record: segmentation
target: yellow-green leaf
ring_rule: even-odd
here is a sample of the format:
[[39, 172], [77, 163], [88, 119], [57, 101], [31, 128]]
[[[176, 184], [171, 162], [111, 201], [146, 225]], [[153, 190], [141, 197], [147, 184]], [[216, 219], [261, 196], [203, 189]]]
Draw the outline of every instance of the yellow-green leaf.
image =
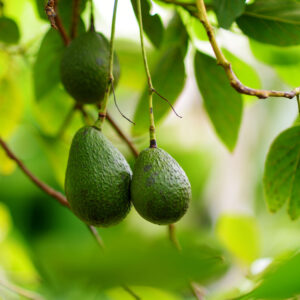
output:
[[216, 229], [218, 237], [227, 249], [235, 256], [242, 261], [249, 264], [259, 257], [260, 251], [259, 234], [259, 230], [254, 217], [243, 215], [226, 214], [220, 217], [218, 221]]

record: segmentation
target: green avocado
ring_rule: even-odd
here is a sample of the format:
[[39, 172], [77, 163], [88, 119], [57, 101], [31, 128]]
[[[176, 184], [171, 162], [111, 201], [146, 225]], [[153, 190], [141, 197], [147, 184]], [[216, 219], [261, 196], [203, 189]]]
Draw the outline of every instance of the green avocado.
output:
[[[107, 84], [109, 67], [109, 43], [103, 34], [91, 31], [82, 34], [72, 41], [65, 51], [62, 58], [60, 68], [61, 80], [68, 93], [77, 101], [81, 103], [99, 103], [103, 100]], [[117, 56], [114, 53], [113, 77], [114, 75], [114, 88], [117, 84], [120, 76], [120, 68]]]
[[184, 215], [187, 210], [191, 194], [191, 186], [185, 173], [178, 163], [166, 152], [159, 148], [149, 148], [142, 151], [136, 161], [133, 172], [133, 176], [131, 186], [131, 195], [133, 204], [138, 213], [147, 220], [153, 223], [161, 225], [171, 224], [177, 221]]
[[124, 219], [130, 209], [130, 185], [132, 174], [130, 167], [122, 154], [111, 143], [98, 128], [87, 126], [82, 128], [78, 131], [73, 139], [71, 146], [66, 173], [65, 184], [65, 191], [72, 210], [81, 220], [90, 225], [106, 227], [117, 223]]

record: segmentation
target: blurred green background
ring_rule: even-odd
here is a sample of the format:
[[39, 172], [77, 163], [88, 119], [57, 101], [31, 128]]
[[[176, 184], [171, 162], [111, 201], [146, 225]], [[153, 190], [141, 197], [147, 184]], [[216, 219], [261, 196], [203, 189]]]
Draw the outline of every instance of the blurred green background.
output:
[[[299, 222], [291, 222], [284, 210], [275, 215], [269, 213], [264, 202], [262, 187], [262, 176], [265, 157], [270, 144], [278, 133], [293, 123], [297, 112], [296, 103], [289, 100], [258, 100], [243, 95], [245, 109], [237, 146], [233, 153], [229, 153], [216, 135], [204, 110], [193, 73], [191, 58], [195, 48], [212, 53], [199, 22], [179, 10], [194, 47], [189, 47], [185, 61], [187, 76], [183, 90], [176, 103], [176, 111], [184, 117], [180, 120], [169, 109], [169, 114], [160, 120], [157, 130], [158, 145], [172, 155], [182, 166], [191, 181], [193, 196], [188, 213], [176, 226], [178, 239], [183, 250], [179, 254], [169, 241], [167, 227], [150, 224], [144, 220], [132, 209], [125, 221], [111, 228], [98, 230], [105, 244], [104, 253], [98, 246], [84, 224], [71, 213], [37, 188], [0, 149], [0, 299], [24, 299], [15, 292], [20, 287], [37, 293], [46, 299], [135, 299], [121, 286], [127, 285], [142, 299], [159, 299], [163, 300], [194, 299], [192, 286], [205, 294], [205, 299], [229, 299], [251, 290], [260, 279], [261, 273], [275, 258], [290, 257], [300, 245]], [[3, 14], [16, 22], [20, 31], [19, 44], [0, 43], [0, 134], [18, 156], [35, 175], [62, 192], [69, 146], [75, 131], [85, 123], [78, 111], [60, 139], [56, 136], [64, 119], [73, 105], [73, 101], [64, 91], [60, 83], [54, 82], [56, 65], [42, 77], [44, 62], [58, 60], [61, 50], [60, 37], [52, 28], [48, 34], [52, 40], [52, 49], [48, 44], [39, 50], [45, 34], [49, 29], [49, 22], [41, 17], [44, 1], [24, 0], [5, 0]], [[287, 89], [298, 84], [299, 47], [281, 48], [247, 40], [234, 26], [232, 32], [220, 30], [218, 35], [225, 54], [232, 62], [237, 74], [245, 83], [255, 87]], [[119, 105], [124, 114], [132, 119], [140, 96], [144, 89], [146, 82], [138, 40], [138, 27], [128, 0], [120, 1], [116, 32], [116, 50], [120, 58], [122, 77], [116, 92]], [[113, 1], [95, 1], [96, 29], [109, 36]], [[111, 100], [108, 108], [110, 114], [127, 134], [135, 133], [132, 138], [140, 151], [148, 146], [148, 134], [137, 134], [131, 124], [121, 117]], [[133, 166], [134, 157], [109, 124], [105, 124], [104, 132]], [[160, 13], [165, 26], [172, 16], [171, 8], [154, 5], [153, 10]], [[152, 70], [159, 59], [159, 52], [148, 41], [147, 50]], [[88, 6], [83, 13], [83, 22], [88, 25], [89, 11]], [[166, 107], [166, 103], [156, 98], [153, 107]], [[288, 274], [295, 276], [291, 267], [300, 266], [298, 262], [290, 266]], [[96, 117], [96, 108], [86, 107]], [[44, 82], [37, 86], [38, 79]]]

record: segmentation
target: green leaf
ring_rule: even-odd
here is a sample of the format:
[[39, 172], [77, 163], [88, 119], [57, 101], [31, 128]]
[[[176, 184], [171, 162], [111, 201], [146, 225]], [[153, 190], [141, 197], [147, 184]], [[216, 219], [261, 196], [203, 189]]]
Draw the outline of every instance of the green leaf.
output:
[[[157, 14], [152, 15], [151, 12], [151, 2], [148, 0], [142, 0], [141, 3], [143, 26], [144, 31], [151, 42], [156, 48], [159, 48], [162, 42], [163, 38], [164, 30], [162, 22], [159, 15]], [[137, 0], [131, 0], [132, 5], [137, 19], [138, 19], [137, 2]]]
[[270, 44], [281, 46], [288, 46], [300, 44], [300, 2], [293, 0], [256, 0], [253, 4], [246, 6], [246, 9], [243, 15], [237, 19], [237, 23], [244, 34], [260, 42]]
[[[11, 135], [18, 125], [20, 121], [23, 114], [24, 106], [22, 95], [22, 93], [19, 87], [18, 82], [16, 82], [15, 78], [9, 76], [0, 81], [0, 96], [1, 94], [0, 101], [0, 136], [3, 138], [7, 138]], [[13, 74], [16, 76], [21, 76], [17, 72]]]
[[230, 28], [230, 27], [237, 17], [238, 17], [243, 13], [245, 6], [245, 0], [213, 0], [213, 5], [214, 5], [220, 27], [222, 27], [226, 29]]
[[50, 29], [46, 34], [42, 42], [35, 62], [33, 68], [34, 86], [35, 96], [38, 101], [44, 97], [54, 88], [55, 88], [60, 81], [60, 63], [62, 55], [64, 51], [64, 46], [62, 41], [59, 35], [54, 29]]
[[250, 45], [252, 52], [256, 58], [264, 63], [268, 64], [272, 66], [276, 65], [281, 66], [292, 66], [296, 64], [300, 63], [300, 46], [292, 46], [283, 48], [278, 46], [263, 44], [250, 39]]
[[205, 54], [198, 51], [195, 56], [194, 66], [197, 84], [203, 98], [205, 108], [209, 116], [218, 135], [230, 151], [233, 151], [237, 141], [242, 116], [243, 104], [241, 95], [239, 94], [231, 87], [224, 71], [217, 63], [215, 59]]
[[[223, 53], [230, 62], [232, 65], [233, 70], [241, 82], [245, 85], [249, 87], [259, 89], [261, 88], [261, 84], [260, 79], [255, 69], [253, 68], [248, 64], [234, 55], [226, 49], [222, 49]], [[241, 96], [248, 100], [252, 100], [255, 98], [252, 96], [247, 95], [243, 95]]]
[[[219, 250], [193, 242], [182, 242], [182, 251], [180, 252], [172, 246], [166, 238], [154, 239], [147, 236], [143, 237], [138, 234], [123, 230], [120, 233], [120, 225], [112, 230], [119, 234], [114, 239], [110, 238], [107, 244], [107, 250], [104, 255], [99, 255], [99, 249], [93, 240], [88, 237], [89, 239], [78, 243], [78, 240], [74, 240], [61, 248], [62, 242], [57, 242], [57, 237], [53, 240], [44, 241], [40, 246], [37, 254], [41, 260], [41, 267], [47, 266], [47, 271], [57, 285], [66, 288], [66, 285], [76, 286], [77, 284], [88, 283], [89, 287], [97, 286], [99, 290], [119, 286], [124, 283], [130, 286], [136, 285], [143, 286], [159, 287], [164, 289], [173, 288], [184, 288], [188, 285], [190, 281], [205, 282], [212, 278], [224, 273], [227, 268], [227, 263]], [[63, 245], [67, 243], [64, 236]], [[60, 253], [59, 257], [56, 253]]]
[[300, 287], [299, 283], [300, 271], [300, 253], [296, 253], [290, 257], [276, 261], [270, 266], [263, 276], [260, 284], [251, 292], [244, 296], [238, 299], [286, 299], [295, 297], [300, 294]]
[[216, 230], [219, 238], [227, 249], [234, 255], [239, 259], [248, 264], [252, 262], [259, 257], [260, 250], [259, 237], [259, 232], [257, 224], [255, 218], [250, 216], [236, 215], [228, 215], [228, 214], [220, 217], [217, 224]]
[[179, 13], [182, 20], [189, 35], [189, 37], [192, 41], [196, 39], [203, 41], [209, 41], [205, 29], [198, 18], [196, 18], [190, 14], [190, 13], [183, 9], [178, 9], [178, 13]]
[[294, 219], [298, 218], [300, 214], [300, 137], [300, 126], [296, 126], [286, 130], [279, 135], [271, 145], [266, 161], [263, 181], [266, 200], [270, 211], [275, 212], [279, 210], [287, 201], [288, 205], [288, 212], [291, 218]]
[[19, 29], [15, 21], [9, 18], [5, 17], [0, 17], [0, 41], [1, 41], [8, 44], [17, 44], [20, 38], [20, 34]]
[[[186, 77], [184, 59], [186, 54], [188, 42], [188, 35], [184, 26], [179, 16], [175, 15], [170, 22], [165, 32], [161, 53], [155, 66], [154, 70], [150, 70], [154, 88], [173, 105], [182, 91], [184, 87]], [[133, 134], [137, 135], [145, 133], [149, 127], [149, 113], [148, 100], [149, 94], [148, 89], [148, 85], [146, 85], [139, 100], [135, 113], [134, 120], [136, 124], [132, 130]], [[171, 109], [169, 105], [165, 101], [155, 94], [153, 96], [153, 108], [156, 124], [159, 124]]]
[[277, 71], [276, 72], [283, 81], [292, 87], [295, 87], [299, 86], [299, 77], [300, 63], [297, 63], [299, 64], [284, 66], [276, 66], [273, 68]]

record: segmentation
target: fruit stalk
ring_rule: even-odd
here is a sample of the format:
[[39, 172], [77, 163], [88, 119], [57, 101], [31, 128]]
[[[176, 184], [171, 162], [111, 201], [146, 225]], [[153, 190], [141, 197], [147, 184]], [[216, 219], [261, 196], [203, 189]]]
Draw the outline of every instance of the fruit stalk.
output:
[[144, 65], [147, 77], [148, 84], [149, 90], [149, 105], [150, 125], [149, 131], [150, 135], [150, 146], [151, 148], [155, 148], [157, 147], [155, 130], [155, 126], [153, 110], [153, 98], [154, 88], [152, 82], [151, 75], [149, 69], [146, 52], [144, 42], [143, 23], [142, 18], [141, 5], [141, 1], [137, 0], [138, 18], [139, 27], [140, 31], [140, 37], [141, 47]]
[[101, 130], [104, 121], [106, 117], [106, 115], [107, 105], [111, 89], [111, 85], [112, 86], [114, 81], [113, 72], [113, 68], [114, 48], [115, 28], [117, 11], [118, 1], [119, 0], [115, 0], [114, 4], [112, 21], [111, 30], [110, 44], [109, 55], [109, 68], [107, 84], [103, 102], [100, 107], [98, 120], [96, 121], [95, 126], [99, 128]]

